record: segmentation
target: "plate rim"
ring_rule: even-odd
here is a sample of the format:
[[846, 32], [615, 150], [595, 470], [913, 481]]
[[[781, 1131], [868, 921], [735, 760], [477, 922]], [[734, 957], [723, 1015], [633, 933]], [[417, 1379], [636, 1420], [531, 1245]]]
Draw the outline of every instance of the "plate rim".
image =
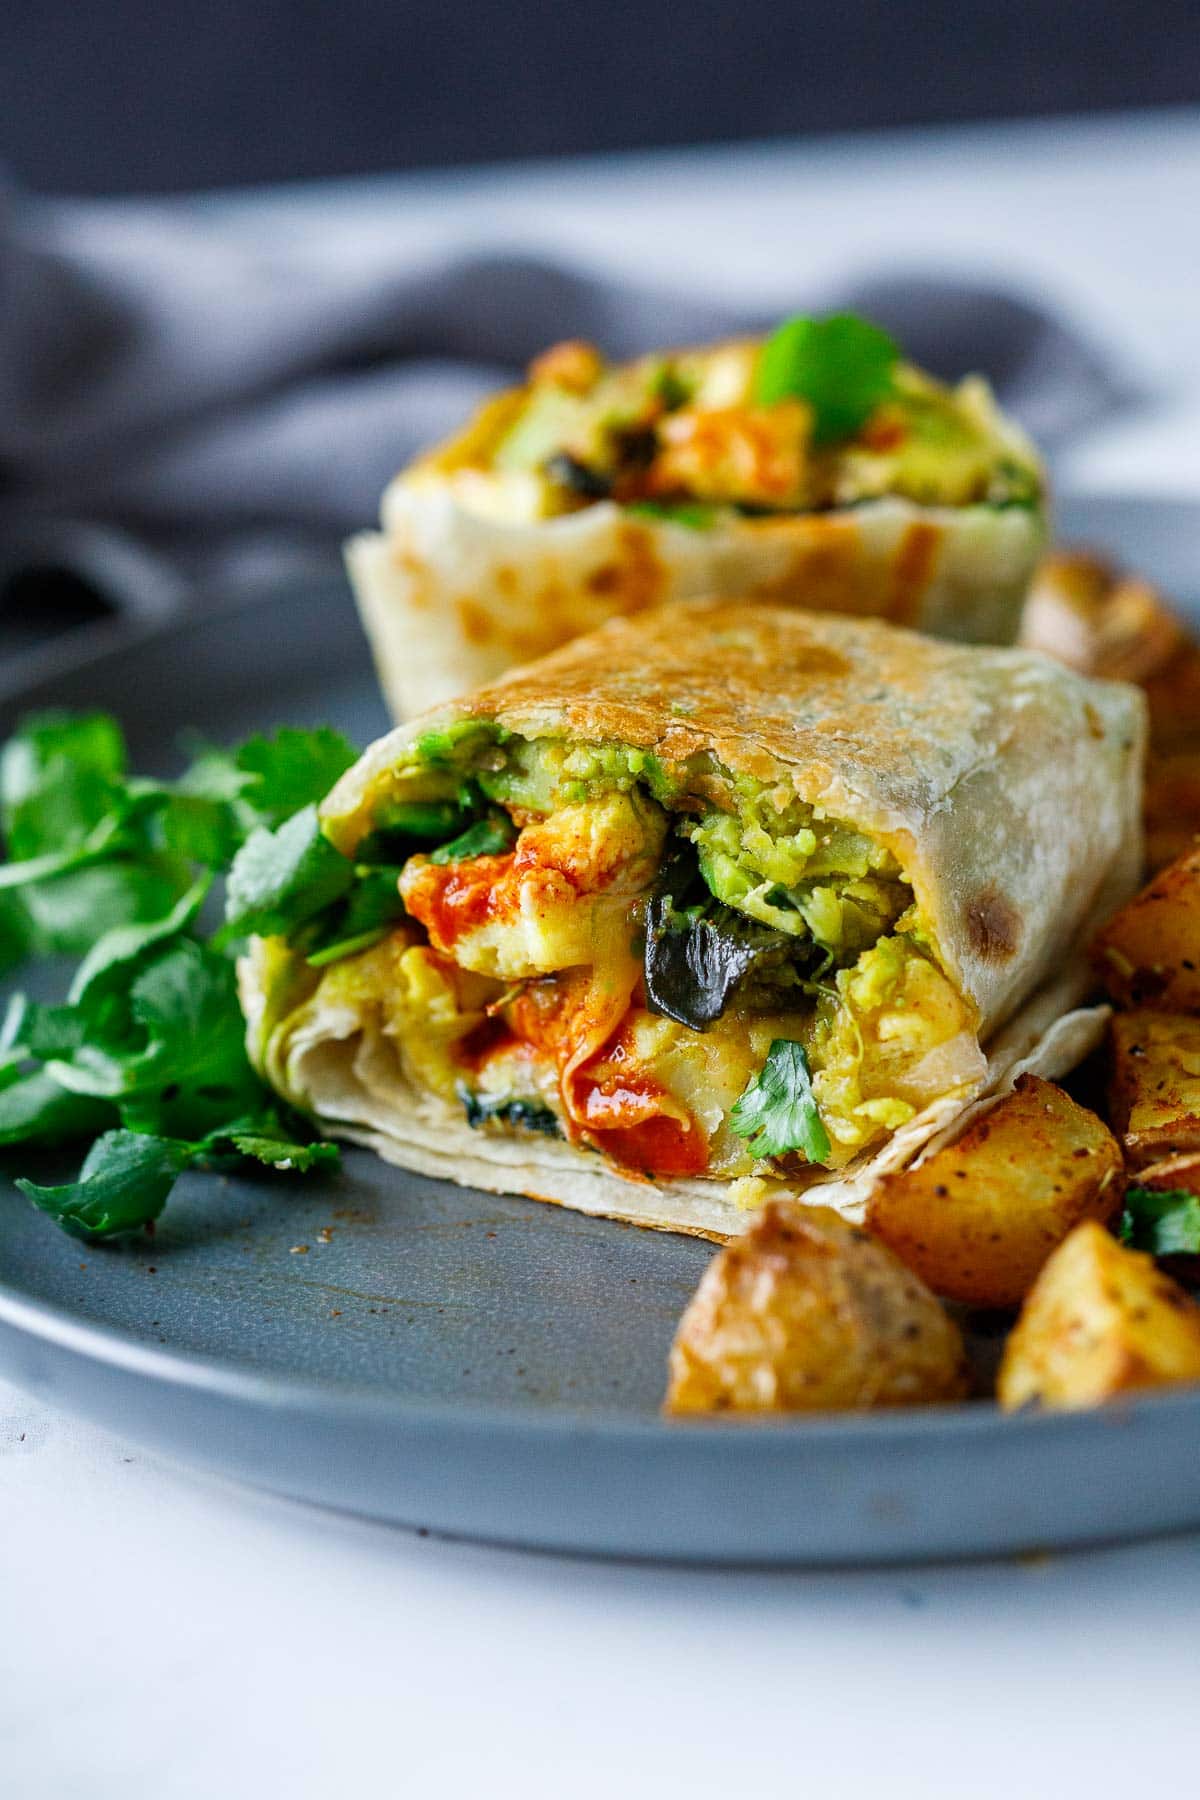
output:
[[1059, 1411], [1024, 1409], [1005, 1415], [994, 1400], [969, 1400], [936, 1405], [855, 1411], [764, 1413], [715, 1417], [626, 1410], [607, 1406], [583, 1409], [504, 1402], [449, 1402], [381, 1391], [346, 1382], [259, 1371], [235, 1360], [146, 1343], [130, 1330], [81, 1318], [53, 1302], [31, 1298], [0, 1280], [0, 1327], [60, 1353], [96, 1363], [138, 1379], [167, 1384], [236, 1403], [310, 1412], [351, 1412], [362, 1422], [381, 1417], [392, 1423], [437, 1424], [470, 1431], [504, 1429], [567, 1437], [582, 1430], [611, 1438], [631, 1435], [654, 1438], [683, 1431], [698, 1442], [727, 1443], [731, 1426], [743, 1440], [757, 1437], [773, 1442], [818, 1431], [825, 1441], [861, 1447], [863, 1440], [931, 1439], [991, 1432], [1003, 1420], [1005, 1432], [1069, 1426], [1080, 1432], [1151, 1412], [1200, 1413], [1200, 1385], [1180, 1385], [1130, 1392], [1103, 1406]]

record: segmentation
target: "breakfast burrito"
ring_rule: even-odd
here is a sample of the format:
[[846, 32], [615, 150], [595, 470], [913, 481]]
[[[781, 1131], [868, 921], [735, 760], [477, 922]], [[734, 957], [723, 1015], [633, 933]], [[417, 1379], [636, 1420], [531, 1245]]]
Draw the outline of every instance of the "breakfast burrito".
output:
[[403, 470], [383, 495], [381, 531], [359, 534], [346, 546], [349, 572], [389, 704], [399, 719], [468, 690], [607, 621], [666, 602], [712, 594], [776, 600], [815, 610], [882, 617], [954, 640], [1004, 644], [1016, 639], [1022, 600], [1044, 535], [1044, 482], [1036, 453], [975, 376], [950, 389], [902, 360], [891, 338], [861, 319], [790, 319], [770, 338], [651, 355], [616, 367], [585, 343], [560, 344], [533, 363], [526, 385], [493, 398], [459, 434]]
[[1090, 680], [1031, 652], [943, 644], [885, 624], [739, 602], [699, 601], [607, 626], [463, 701], [437, 709], [375, 743], [329, 794], [316, 836], [253, 849], [250, 887], [270, 888], [273, 855], [289, 902], [260, 913], [275, 934], [255, 938], [240, 970], [252, 1056], [274, 1087], [326, 1127], [411, 1170], [666, 1228], [726, 1237], [771, 1194], [809, 1192], [853, 1212], [875, 1173], [902, 1163], [971, 1102], [1021, 1069], [1060, 1074], [1093, 1045], [1103, 1012], [1076, 1011], [1090, 980], [1075, 947], [1137, 885], [1144, 701], [1131, 686]]

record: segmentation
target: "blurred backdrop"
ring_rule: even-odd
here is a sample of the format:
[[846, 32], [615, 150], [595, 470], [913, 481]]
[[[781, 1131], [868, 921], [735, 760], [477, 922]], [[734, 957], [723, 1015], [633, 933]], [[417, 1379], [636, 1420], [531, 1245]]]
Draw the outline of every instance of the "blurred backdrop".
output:
[[0, 8], [0, 138], [17, 180], [37, 191], [82, 194], [149, 192], [552, 154], [1178, 102], [1200, 99], [1200, 14], [1191, 0], [1031, 0], [1019, 6], [964, 0], [792, 0], [457, 0], [205, 0], [194, 6], [159, 0], [4, 0]]

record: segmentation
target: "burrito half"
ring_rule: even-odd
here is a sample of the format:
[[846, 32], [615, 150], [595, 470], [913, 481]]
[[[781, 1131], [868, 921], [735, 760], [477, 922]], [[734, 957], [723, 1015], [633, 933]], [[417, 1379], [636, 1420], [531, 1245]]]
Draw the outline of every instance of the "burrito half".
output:
[[772, 338], [648, 356], [612, 367], [589, 344], [561, 344], [534, 363], [527, 384], [490, 401], [461, 433], [402, 472], [383, 496], [381, 531], [359, 535], [347, 545], [348, 568], [389, 703], [399, 718], [466, 691], [607, 621], [665, 602], [712, 594], [777, 600], [823, 611], [878, 616], [960, 642], [1009, 643], [1016, 637], [1021, 604], [1044, 533], [1043, 477], [1035, 452], [976, 377], [949, 389], [901, 360], [892, 340], [861, 319], [789, 320]]
[[[948, 646], [887, 625], [743, 603], [703, 601], [608, 626], [466, 700], [396, 730], [370, 748], [325, 802], [320, 843], [281, 851], [289, 902], [241, 966], [252, 1055], [278, 1090], [325, 1125], [411, 1170], [715, 1238], [740, 1230], [747, 1208], [784, 1189], [854, 1210], [876, 1171], [904, 1161], [969, 1103], [1022, 1067], [1061, 1074], [1092, 1044], [1102, 1014], [1073, 1012], [1089, 982], [1075, 945], [1137, 885], [1144, 701], [1132, 687], [1086, 679], [1031, 652]], [[272, 852], [256, 852], [260, 888]]]

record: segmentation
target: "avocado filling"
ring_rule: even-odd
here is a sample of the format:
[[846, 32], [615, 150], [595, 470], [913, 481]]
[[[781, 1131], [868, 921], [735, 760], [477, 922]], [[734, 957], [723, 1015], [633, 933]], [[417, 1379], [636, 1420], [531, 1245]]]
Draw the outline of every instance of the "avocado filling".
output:
[[567, 514], [604, 501], [697, 530], [726, 519], [823, 511], [892, 496], [931, 506], [1037, 507], [1042, 497], [1042, 475], [1034, 451], [997, 410], [985, 382], [972, 376], [951, 389], [907, 362], [886, 334], [862, 320], [845, 316], [827, 320], [789, 319], [771, 338], [647, 356], [614, 366], [588, 343], [561, 343], [534, 362], [527, 385], [492, 402], [461, 434], [414, 466], [409, 481], [452, 479], [465, 503], [499, 520], [518, 522]]
[[[278, 961], [270, 1011], [272, 1029], [310, 1007], [356, 1012], [412, 1082], [462, 1110], [471, 1126], [494, 1133], [554, 1132], [599, 1150], [630, 1174], [740, 1176], [757, 1171], [795, 1174], [807, 1163], [836, 1168], [978, 1070], [971, 1010], [947, 978], [902, 868], [885, 846], [780, 789], [732, 775], [707, 756], [668, 771], [654, 756], [630, 747], [527, 740], [468, 720], [422, 739], [355, 815], [325, 818], [325, 832], [356, 872], [332, 919], [320, 914], [267, 949]], [[379, 891], [391, 888], [390, 914], [379, 917]]]

